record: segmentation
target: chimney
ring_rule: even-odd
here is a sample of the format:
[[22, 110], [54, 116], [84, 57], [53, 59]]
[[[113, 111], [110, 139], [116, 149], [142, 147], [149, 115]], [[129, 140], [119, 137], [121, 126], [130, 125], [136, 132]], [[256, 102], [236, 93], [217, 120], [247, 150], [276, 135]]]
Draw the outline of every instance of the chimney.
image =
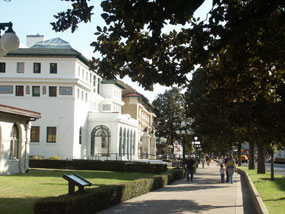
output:
[[26, 38], [26, 46], [29, 48], [36, 44], [36, 43], [44, 41], [44, 35], [41, 35], [38, 34], [34, 35], [27, 35]]

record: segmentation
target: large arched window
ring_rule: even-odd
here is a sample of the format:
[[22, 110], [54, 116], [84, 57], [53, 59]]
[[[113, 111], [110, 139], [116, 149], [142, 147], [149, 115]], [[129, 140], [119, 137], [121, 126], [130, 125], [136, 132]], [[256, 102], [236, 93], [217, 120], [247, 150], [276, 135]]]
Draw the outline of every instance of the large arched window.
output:
[[136, 147], [135, 149], [136, 142], [135, 144], [136, 140], [136, 133], [134, 130], [133, 137], [133, 155], [135, 155], [135, 151]]
[[133, 141], [133, 137], [132, 133], [133, 133], [131, 129], [130, 134], [130, 152], [129, 150], [131, 157], [132, 155], [132, 147], [133, 149], [132, 145]]
[[122, 127], [120, 127], [119, 140], [119, 154], [120, 158], [122, 155], [122, 136], [123, 138], [122, 133]]
[[129, 136], [129, 128], [127, 131], [127, 157], [129, 160], [129, 145], [130, 141]]
[[18, 128], [16, 124], [14, 124], [11, 131], [11, 135], [9, 136], [11, 136], [10, 147], [10, 158], [15, 158], [19, 159], [19, 149], [20, 151], [19, 145], [20, 147], [19, 142], [19, 132]]
[[123, 155], [125, 155], [126, 151], [126, 128], [124, 128], [123, 137]]
[[79, 133], [79, 143], [81, 146], [82, 142], [82, 132], [83, 128], [81, 127], [80, 126]]
[[102, 125], [98, 125], [100, 126], [96, 126], [92, 131], [91, 136], [91, 154], [93, 157], [95, 153], [98, 153], [102, 155], [103, 156], [109, 156], [111, 147], [111, 133], [108, 127]]

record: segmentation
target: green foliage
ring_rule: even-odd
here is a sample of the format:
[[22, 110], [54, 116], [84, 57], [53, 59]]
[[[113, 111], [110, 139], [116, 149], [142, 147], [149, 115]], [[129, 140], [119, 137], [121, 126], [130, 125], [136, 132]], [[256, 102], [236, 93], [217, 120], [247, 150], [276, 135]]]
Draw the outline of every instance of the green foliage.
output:
[[[115, 185], [124, 183], [143, 178], [149, 177], [155, 175], [148, 173], [132, 173], [122, 172], [100, 171], [82, 170], [78, 171], [66, 169], [31, 169], [29, 173], [3, 176], [0, 176], [0, 213], [3, 214], [31, 214], [35, 201], [41, 198], [52, 197], [67, 194], [68, 190], [68, 182], [61, 177], [65, 174], [71, 174], [76, 173], [91, 182], [93, 188], [104, 185]], [[91, 187], [84, 187], [88, 190]]]
[[162, 94], [158, 95], [157, 99], [153, 101], [152, 105], [153, 105], [155, 110], [154, 112], [157, 117], [156, 118], [154, 122], [154, 124], [156, 132], [156, 136], [161, 137], [167, 138], [168, 145], [172, 145], [175, 139], [179, 139], [179, 136], [174, 132], [179, 129], [181, 121], [186, 119], [187, 118], [183, 118], [184, 114], [184, 100], [179, 88], [174, 88], [167, 90]]
[[57, 156], [52, 156], [48, 159], [53, 160], [63, 160], [59, 157]]
[[94, 213], [107, 208], [121, 202], [146, 193], [169, 184], [178, 179], [183, 178], [183, 169], [174, 169], [169, 172], [162, 175], [152, 177], [144, 179], [139, 179], [132, 182], [127, 183], [119, 185], [105, 186], [101, 186], [97, 188], [91, 189], [82, 194], [77, 193], [76, 195], [64, 195], [57, 197], [44, 198], [36, 202], [34, 206], [34, 214], [46, 214], [50, 213], [57, 214], [64, 214], [66, 213], [70, 214], [85, 213]]
[[30, 158], [28, 159], [40, 159], [40, 160], [44, 159], [44, 156], [38, 155], [33, 155], [28, 157]]
[[137, 162], [112, 161], [107, 161], [85, 160], [50, 160], [46, 159], [44, 160], [30, 160], [29, 165], [30, 163], [30, 167], [35, 168], [42, 168], [65, 169], [88, 170], [101, 170], [121, 172], [136, 172], [157, 173], [161, 173], [167, 171], [167, 166], [164, 164], [152, 164]]
[[[212, 1], [212, 8], [207, 15], [207, 20], [194, 19], [193, 14], [202, 4], [205, 0], [181, 0], [177, 1], [145, 0], [132, 1], [112, 0], [105, 0], [100, 3], [104, 11], [101, 15], [107, 25], [103, 29], [98, 26], [96, 34], [98, 40], [91, 43], [95, 50], [101, 54], [102, 58], [93, 58], [90, 64], [91, 68], [98, 71], [105, 79], [113, 79], [118, 76], [123, 77], [127, 75], [134, 81], [138, 81], [144, 88], [151, 89], [154, 83], [170, 86], [176, 83], [182, 85], [188, 82], [186, 75], [199, 66], [204, 69], [210, 74], [207, 78], [208, 90], [217, 90], [230, 100], [238, 102], [249, 100], [255, 100], [259, 94], [271, 101], [278, 101], [282, 98], [276, 91], [277, 87], [284, 84], [285, 64], [284, 59], [285, 39], [284, 30], [285, 5], [283, 0], [270, 1], [266, 0], [228, 0]], [[71, 27], [72, 33], [77, 27], [78, 23], [90, 21], [93, 7], [88, 5], [86, 0], [79, 0], [72, 4], [73, 8], [54, 16], [58, 20], [53, 24], [53, 30], [62, 31]], [[180, 24], [183, 26], [179, 30], [163, 31], [166, 25], [172, 27]]]

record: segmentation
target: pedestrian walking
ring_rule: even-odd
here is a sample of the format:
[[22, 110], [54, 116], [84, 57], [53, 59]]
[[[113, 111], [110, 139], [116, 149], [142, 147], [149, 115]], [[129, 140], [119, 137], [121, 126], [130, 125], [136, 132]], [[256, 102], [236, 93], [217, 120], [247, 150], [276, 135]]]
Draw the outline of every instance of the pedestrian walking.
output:
[[232, 155], [230, 155], [226, 165], [226, 169], [228, 173], [228, 177], [229, 183], [233, 184], [233, 177], [235, 170], [236, 172], [236, 167], [234, 159], [233, 159]]
[[[224, 162], [225, 166], [226, 165], [229, 159], [229, 154], [228, 153], [225, 159]], [[226, 181], [228, 184], [229, 181], [228, 172], [226, 169]]]
[[[185, 162], [187, 173], [187, 181], [189, 181], [191, 179], [192, 182], [193, 180], [193, 176], [194, 172], [196, 165], [195, 167], [196, 161], [189, 155], [186, 161]], [[191, 177], [190, 176], [191, 174]]]
[[206, 156], [206, 157], [207, 166], [211, 166], [210, 165], [211, 160], [209, 156]]
[[224, 179], [225, 173], [224, 165], [222, 164], [221, 163], [220, 168], [221, 182], [222, 183], [224, 183]]
[[202, 166], [203, 169], [205, 165], [205, 157], [203, 156], [201, 160]]

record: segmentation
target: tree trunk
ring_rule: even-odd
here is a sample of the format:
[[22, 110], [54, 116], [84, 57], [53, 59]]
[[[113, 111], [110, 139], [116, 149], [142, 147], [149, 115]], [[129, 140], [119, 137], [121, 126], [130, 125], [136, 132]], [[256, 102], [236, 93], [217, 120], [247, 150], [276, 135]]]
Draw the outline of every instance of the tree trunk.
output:
[[238, 166], [241, 166], [241, 144], [239, 141], [238, 146]]
[[272, 143], [272, 148], [270, 156], [271, 156], [271, 162], [270, 160], [271, 164], [271, 181], [274, 181], [274, 143]]
[[257, 173], [260, 174], [264, 174], [266, 173], [265, 166], [265, 161], [264, 150], [263, 145], [257, 145], [258, 154], [258, 158]]
[[255, 164], [254, 149], [254, 144], [255, 143], [251, 142], [249, 144], [249, 162], [248, 169], [255, 169]]

